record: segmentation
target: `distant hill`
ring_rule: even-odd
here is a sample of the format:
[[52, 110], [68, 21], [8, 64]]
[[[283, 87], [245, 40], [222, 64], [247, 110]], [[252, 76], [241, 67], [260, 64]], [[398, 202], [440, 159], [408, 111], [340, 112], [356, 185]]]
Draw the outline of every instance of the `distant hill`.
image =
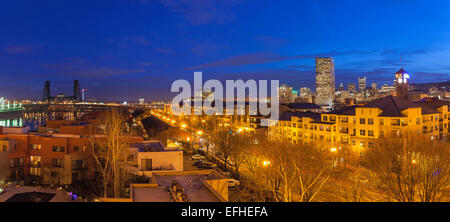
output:
[[445, 90], [450, 91], [450, 81], [444, 81], [446, 82], [441, 82], [423, 83], [418, 83], [410, 84], [415, 87], [414, 88], [415, 90], [426, 91], [430, 88], [432, 87], [436, 87], [440, 90], [447, 89]]

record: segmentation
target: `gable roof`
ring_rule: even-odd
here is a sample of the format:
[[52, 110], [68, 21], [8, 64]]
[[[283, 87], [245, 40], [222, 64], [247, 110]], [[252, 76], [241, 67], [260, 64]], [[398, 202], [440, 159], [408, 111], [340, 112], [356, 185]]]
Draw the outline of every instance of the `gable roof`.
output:
[[355, 105], [354, 106], [350, 106], [335, 110], [328, 112], [328, 114], [347, 115], [349, 115], [354, 116], [355, 114], [355, 107], [359, 107]]
[[378, 108], [382, 110], [382, 113], [378, 116], [385, 117], [402, 117], [406, 116], [401, 113], [404, 109], [413, 108], [421, 108], [422, 112], [422, 115], [433, 114], [438, 112], [429, 107], [415, 103], [409, 101], [398, 97], [392, 96], [388, 96], [378, 99], [374, 100], [362, 106], [351, 106], [329, 112], [330, 114], [345, 115], [355, 115], [355, 108], [359, 107], [364, 108]]
[[287, 111], [282, 113], [281, 112], [279, 120], [282, 121], [291, 121], [291, 117], [293, 116], [300, 117], [298, 118], [306, 117], [314, 119], [316, 121], [320, 121], [321, 117], [321, 115], [320, 113], [308, 112], [293, 112]]
[[413, 108], [422, 108], [422, 115], [437, 113], [437, 112], [427, 107], [422, 107], [417, 104], [401, 98], [393, 96], [389, 96], [374, 100], [371, 102], [361, 107], [378, 108], [382, 110], [382, 113], [378, 116], [393, 117], [401, 117], [406, 116], [401, 113], [401, 112], [406, 109]]
[[312, 103], [291, 103], [287, 104], [288, 107], [292, 109], [321, 109], [321, 107], [316, 104]]
[[432, 109], [436, 109], [443, 106], [447, 106], [450, 107], [450, 101], [418, 101], [415, 103], [422, 107], [427, 107]]

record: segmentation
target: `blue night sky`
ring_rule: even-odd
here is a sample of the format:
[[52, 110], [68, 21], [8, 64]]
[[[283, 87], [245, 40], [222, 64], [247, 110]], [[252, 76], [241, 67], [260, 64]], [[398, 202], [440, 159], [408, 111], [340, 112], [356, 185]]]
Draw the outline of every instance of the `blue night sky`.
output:
[[0, 9], [0, 95], [12, 99], [40, 99], [45, 79], [52, 81], [52, 94], [61, 93], [72, 94], [72, 80], [79, 79], [82, 87], [88, 89], [87, 96], [96, 99], [132, 100], [171, 99], [170, 86], [175, 79], [186, 79], [192, 81], [194, 71], [203, 71], [203, 79], [277, 79], [297, 89], [304, 86], [314, 88], [314, 56], [331, 56], [335, 58], [336, 84], [356, 82], [358, 76], [366, 76], [369, 83], [392, 84], [393, 74], [402, 66], [410, 73], [412, 83], [450, 80], [450, 0], [425, 1], [395, 0], [362, 1], [358, 0], [251, 1], [237, 0], [204, 1], [198, 0], [125, 0], [29, 1], [17, 0], [2, 2]]

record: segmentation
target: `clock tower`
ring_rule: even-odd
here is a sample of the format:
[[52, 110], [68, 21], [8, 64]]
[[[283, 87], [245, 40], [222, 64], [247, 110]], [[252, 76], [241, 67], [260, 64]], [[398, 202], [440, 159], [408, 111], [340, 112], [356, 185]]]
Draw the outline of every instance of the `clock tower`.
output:
[[405, 99], [407, 99], [408, 95], [409, 85], [409, 79], [410, 77], [408, 73], [402, 68], [400, 70], [395, 73], [395, 78], [396, 96]]

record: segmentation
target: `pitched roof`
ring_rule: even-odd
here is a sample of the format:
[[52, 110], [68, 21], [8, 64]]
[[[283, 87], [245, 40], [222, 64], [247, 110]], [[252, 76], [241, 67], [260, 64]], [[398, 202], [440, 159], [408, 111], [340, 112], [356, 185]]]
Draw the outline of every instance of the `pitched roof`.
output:
[[345, 115], [355, 115], [355, 107], [368, 108], [378, 108], [382, 110], [382, 113], [378, 116], [391, 117], [402, 117], [404, 116], [401, 112], [406, 109], [411, 108], [422, 108], [422, 114], [433, 114], [438, 112], [429, 107], [424, 105], [422, 106], [404, 99], [397, 97], [392, 96], [389, 96], [374, 100], [362, 106], [351, 106], [329, 112], [330, 114]]
[[432, 109], [436, 109], [443, 106], [449, 106], [450, 108], [450, 101], [419, 101], [415, 102], [420, 106], [423, 107], [427, 107]]
[[351, 115], [351, 116], [355, 115], [355, 107], [359, 107], [355, 105], [354, 106], [350, 106], [335, 110], [328, 112], [328, 114], [347, 115]]
[[291, 103], [287, 104], [288, 107], [292, 109], [321, 109], [321, 107], [316, 104], [312, 103]]
[[396, 74], [403, 74], [407, 73], [402, 67], [400, 70], [395, 73]]
[[422, 114], [430, 114], [437, 113], [437, 112], [427, 107], [422, 107], [417, 104], [401, 98], [392, 96], [388, 96], [386, 97], [374, 100], [371, 102], [361, 107], [378, 108], [382, 110], [382, 113], [378, 116], [395, 117], [401, 117], [405, 116], [400, 112], [402, 111], [409, 108], [422, 108]]
[[291, 121], [291, 117], [293, 116], [300, 117], [298, 118], [306, 117], [311, 118], [317, 121], [320, 121], [321, 117], [320, 113], [308, 112], [292, 112], [288, 111], [280, 114], [280, 116], [279, 120], [284, 121]]

